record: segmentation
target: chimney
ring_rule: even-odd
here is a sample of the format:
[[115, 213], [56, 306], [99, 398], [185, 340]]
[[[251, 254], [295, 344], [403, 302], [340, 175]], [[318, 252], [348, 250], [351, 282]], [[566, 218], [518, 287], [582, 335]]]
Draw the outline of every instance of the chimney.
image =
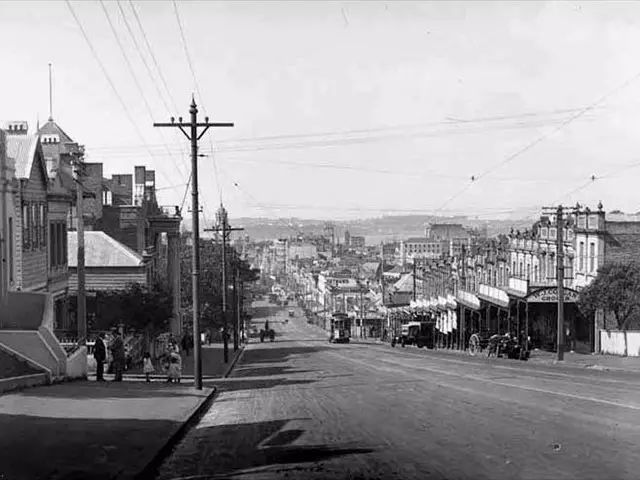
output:
[[28, 131], [28, 122], [24, 121], [10, 121], [5, 124], [5, 130], [8, 135], [27, 135]]
[[134, 205], [141, 205], [144, 197], [145, 192], [146, 176], [146, 170], [144, 166], [134, 166]]

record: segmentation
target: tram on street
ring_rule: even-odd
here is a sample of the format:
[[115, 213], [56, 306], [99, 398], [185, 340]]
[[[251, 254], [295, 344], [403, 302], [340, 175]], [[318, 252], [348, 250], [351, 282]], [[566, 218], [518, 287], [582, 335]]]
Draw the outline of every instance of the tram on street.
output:
[[329, 343], [349, 343], [351, 331], [351, 320], [346, 313], [333, 313], [331, 320], [331, 327], [329, 339]]

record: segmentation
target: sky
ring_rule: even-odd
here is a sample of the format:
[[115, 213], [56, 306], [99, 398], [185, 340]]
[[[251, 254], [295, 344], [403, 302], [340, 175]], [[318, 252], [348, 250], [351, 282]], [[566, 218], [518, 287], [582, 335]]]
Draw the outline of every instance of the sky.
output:
[[190, 170], [188, 141], [178, 130], [153, 128], [152, 123], [187, 116], [192, 96], [211, 121], [234, 122], [234, 128], [210, 129], [200, 141], [199, 178], [204, 221], [210, 223], [221, 200], [231, 216], [351, 219], [398, 213], [464, 213], [481, 218], [535, 215], [541, 206], [603, 203], [606, 210], [640, 211], [636, 185], [640, 176], [640, 24], [640, 2], [550, 2], [185, 2], [122, 1], [118, 2], [0, 2], [0, 120], [28, 120], [31, 127], [49, 117], [48, 63], [53, 71], [53, 119], [76, 141], [85, 145], [88, 161], [103, 162], [105, 174], [132, 173], [134, 164], [155, 169], [160, 204], [182, 205]]

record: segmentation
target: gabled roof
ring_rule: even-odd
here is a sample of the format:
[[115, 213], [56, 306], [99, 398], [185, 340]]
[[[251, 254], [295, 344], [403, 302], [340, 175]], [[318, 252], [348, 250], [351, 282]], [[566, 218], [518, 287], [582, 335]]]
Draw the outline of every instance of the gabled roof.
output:
[[[15, 178], [26, 179], [30, 177], [32, 168], [39, 142], [39, 136], [33, 134], [29, 135], [6, 135], [6, 153], [7, 157], [12, 158], [15, 162]], [[46, 167], [43, 165], [45, 176], [46, 179]]]
[[61, 143], [75, 143], [61, 128], [61, 127], [50, 118], [37, 132], [38, 135], [49, 134], [57, 134], [59, 137]]
[[[413, 274], [404, 274], [393, 286], [394, 292], [413, 292]], [[416, 290], [421, 292], [422, 288], [422, 280], [416, 278]]]
[[[123, 244], [122, 244], [105, 233], [100, 231], [86, 231], [84, 235], [85, 245], [85, 267], [128, 267], [135, 268], [143, 265], [143, 257]], [[68, 232], [68, 263], [69, 267], [77, 267], [77, 232]]]

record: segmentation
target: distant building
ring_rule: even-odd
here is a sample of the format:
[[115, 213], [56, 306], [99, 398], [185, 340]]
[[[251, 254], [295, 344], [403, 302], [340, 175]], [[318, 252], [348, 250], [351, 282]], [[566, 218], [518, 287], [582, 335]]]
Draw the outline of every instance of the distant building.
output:
[[309, 244], [290, 244], [288, 248], [288, 258], [290, 261], [308, 259], [313, 259], [317, 258], [317, 249], [315, 245]]
[[351, 236], [350, 239], [350, 247], [354, 249], [361, 249], [365, 248], [365, 237], [363, 236]]
[[461, 256], [463, 248], [469, 248], [472, 243], [473, 235], [460, 224], [452, 224], [445, 223], [441, 224], [427, 224], [425, 228], [425, 235], [427, 240], [447, 242], [444, 248], [442, 254], [450, 256]]
[[401, 242], [400, 247], [400, 254], [403, 262], [415, 258], [440, 258], [448, 249], [448, 242], [444, 240], [433, 240], [421, 237], [414, 237]]

